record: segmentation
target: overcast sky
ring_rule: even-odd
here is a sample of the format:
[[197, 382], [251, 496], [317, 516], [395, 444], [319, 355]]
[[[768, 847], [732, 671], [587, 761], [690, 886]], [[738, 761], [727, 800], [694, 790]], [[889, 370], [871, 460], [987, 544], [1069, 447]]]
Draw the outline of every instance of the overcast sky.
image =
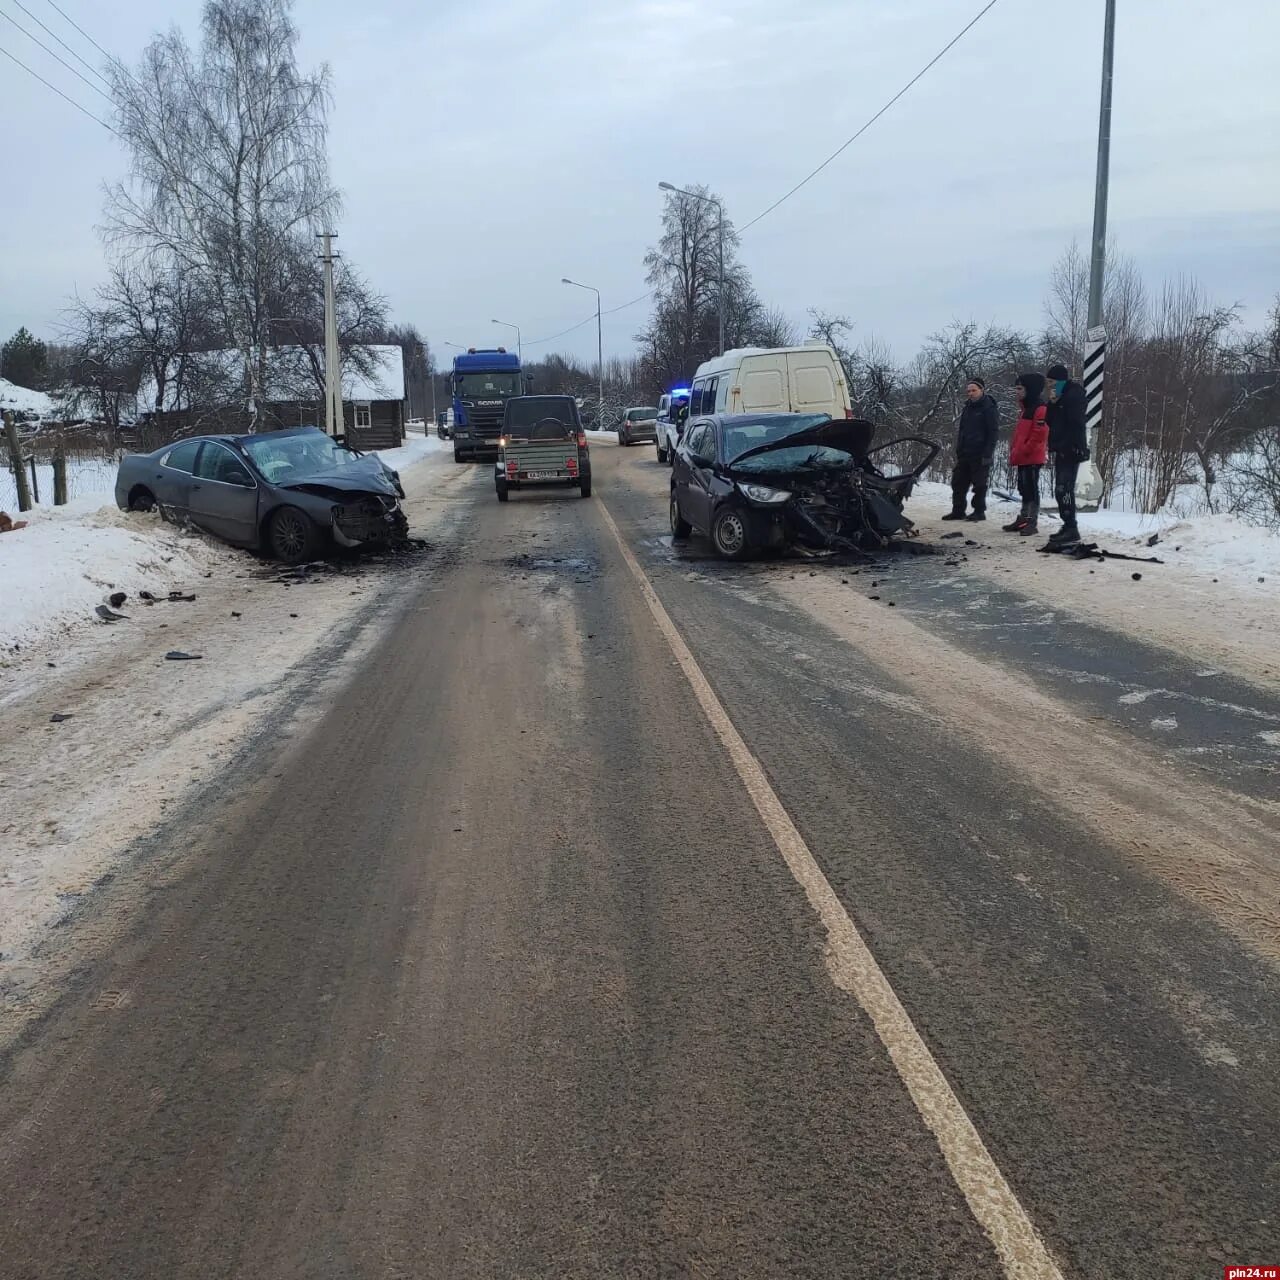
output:
[[[302, 64], [330, 63], [336, 94], [330, 145], [333, 176], [346, 195], [338, 245], [390, 299], [396, 319], [415, 322], [445, 358], [444, 341], [488, 346], [513, 336], [489, 324], [493, 316], [521, 324], [528, 357], [558, 349], [594, 358], [594, 323], [551, 343], [533, 344], [592, 313], [592, 296], [559, 284], [564, 274], [601, 288], [606, 309], [644, 292], [642, 256], [657, 234], [661, 181], [709, 184], [743, 225], [839, 145], [976, 13], [975, 0], [543, 0], [296, 0]], [[1103, 0], [1003, 0], [897, 106], [810, 184], [743, 236], [742, 255], [762, 296], [803, 326], [809, 306], [842, 312], [908, 358], [926, 333], [957, 317], [1037, 327], [1051, 261], [1074, 236], [1087, 245], [1091, 226]], [[1176, 272], [1194, 272], [1218, 301], [1243, 303], [1256, 324], [1280, 287], [1280, 7], [1275, 0], [1119, 0], [1110, 226], [1117, 247], [1137, 258], [1151, 285]], [[97, 234], [103, 182], [121, 175], [126, 159], [112, 136], [0, 57], [0, 336], [22, 324], [53, 337], [69, 293], [89, 293], [103, 274]], [[108, 52], [133, 62], [153, 32], [173, 21], [195, 37], [201, 0], [57, 0]], [[0, 18], [0, 43], [98, 115], [110, 106]], [[646, 313], [643, 304], [605, 318], [605, 354], [626, 352]], [[97, 55], [44, 0], [22, 2], [91, 59]], [[34, 27], [12, 0], [0, 0], [0, 11]]]

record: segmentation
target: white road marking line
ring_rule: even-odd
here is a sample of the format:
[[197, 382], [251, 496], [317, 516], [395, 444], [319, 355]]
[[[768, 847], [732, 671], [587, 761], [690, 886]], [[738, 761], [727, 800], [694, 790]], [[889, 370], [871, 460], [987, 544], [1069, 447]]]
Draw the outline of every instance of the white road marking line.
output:
[[827, 930], [826, 965], [836, 986], [854, 997], [870, 1019], [924, 1121], [937, 1140], [953, 1178], [996, 1251], [1010, 1280], [1063, 1280], [1063, 1276], [1023, 1206], [1019, 1202], [871, 952], [769, 782], [763, 770], [730, 719], [602, 501], [598, 508], [711, 726], [727, 750], [739, 776], [785, 862]]

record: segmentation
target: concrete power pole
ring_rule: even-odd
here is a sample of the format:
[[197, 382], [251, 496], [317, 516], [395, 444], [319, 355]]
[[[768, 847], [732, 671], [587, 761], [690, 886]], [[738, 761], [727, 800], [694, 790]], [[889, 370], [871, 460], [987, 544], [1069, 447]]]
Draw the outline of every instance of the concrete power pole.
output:
[[[1106, 335], [1103, 318], [1109, 175], [1115, 12], [1115, 0], [1106, 0], [1094, 212], [1088, 308], [1088, 328], [1082, 374], [1087, 400], [1087, 433], [1091, 454], [1095, 450], [1097, 433], [1103, 418], [1103, 388], [1105, 369]], [[1077, 489], [1078, 503], [1084, 510], [1096, 510], [1102, 495], [1101, 479], [1093, 459], [1081, 467]]]
[[336, 308], [333, 275], [333, 264], [335, 257], [331, 249], [331, 240], [337, 237], [332, 233], [326, 232], [319, 235], [323, 245], [322, 260], [324, 276], [325, 337], [325, 412], [326, 432], [332, 439], [344, 431], [342, 401], [340, 360], [336, 321]]

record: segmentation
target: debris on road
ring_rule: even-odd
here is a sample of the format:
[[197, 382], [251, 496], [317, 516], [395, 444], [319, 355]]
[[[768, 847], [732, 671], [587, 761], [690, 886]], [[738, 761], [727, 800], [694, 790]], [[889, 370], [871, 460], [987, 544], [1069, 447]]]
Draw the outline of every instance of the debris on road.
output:
[[117, 612], [105, 605], [99, 604], [95, 609], [96, 615], [103, 621], [109, 623], [114, 623], [115, 621], [128, 619], [126, 615]]
[[1099, 547], [1098, 543], [1078, 543], [1064, 546], [1048, 543], [1038, 549], [1040, 553], [1061, 555], [1078, 561], [1091, 560], [1102, 561], [1110, 559], [1143, 563], [1164, 564], [1164, 560], [1154, 557], [1142, 557], [1107, 550]]
[[25, 520], [14, 521], [7, 512], [0, 511], [0, 533], [17, 531], [27, 527], [28, 522]]
[[115, 591], [108, 598], [109, 605], [114, 609], [118, 609], [124, 604], [127, 599], [127, 593], [120, 591]]
[[50, 722], [55, 724], [64, 722], [72, 718], [74, 713], [55, 713], [50, 716]]
[[172, 661], [197, 660], [202, 659], [203, 655], [199, 654], [193, 654], [178, 650], [170, 650], [165, 655], [165, 659]]

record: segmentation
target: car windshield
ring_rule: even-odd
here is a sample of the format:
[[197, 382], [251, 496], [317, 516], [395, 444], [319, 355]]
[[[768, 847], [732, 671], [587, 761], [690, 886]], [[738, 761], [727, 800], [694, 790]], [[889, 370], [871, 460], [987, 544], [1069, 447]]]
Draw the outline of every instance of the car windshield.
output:
[[853, 459], [850, 453], [827, 446], [802, 445], [775, 449], [746, 459], [735, 468], [741, 472], [816, 469], [847, 466]]
[[577, 419], [573, 399], [566, 397], [522, 397], [512, 399], [507, 403], [504, 430], [514, 434], [521, 434], [545, 419], [549, 418], [562, 423], [568, 430], [576, 429]]
[[830, 415], [824, 414], [807, 415], [791, 414], [778, 414], [755, 417], [745, 416], [726, 419], [723, 431], [725, 461], [731, 463], [744, 453], [830, 421]]
[[270, 483], [291, 482], [332, 471], [358, 462], [358, 456], [335, 442], [323, 433], [314, 433], [276, 437], [265, 435], [242, 441], [242, 445], [259, 470]]
[[460, 399], [497, 399], [516, 395], [519, 391], [519, 374], [512, 372], [465, 372], [455, 376], [455, 392]]

